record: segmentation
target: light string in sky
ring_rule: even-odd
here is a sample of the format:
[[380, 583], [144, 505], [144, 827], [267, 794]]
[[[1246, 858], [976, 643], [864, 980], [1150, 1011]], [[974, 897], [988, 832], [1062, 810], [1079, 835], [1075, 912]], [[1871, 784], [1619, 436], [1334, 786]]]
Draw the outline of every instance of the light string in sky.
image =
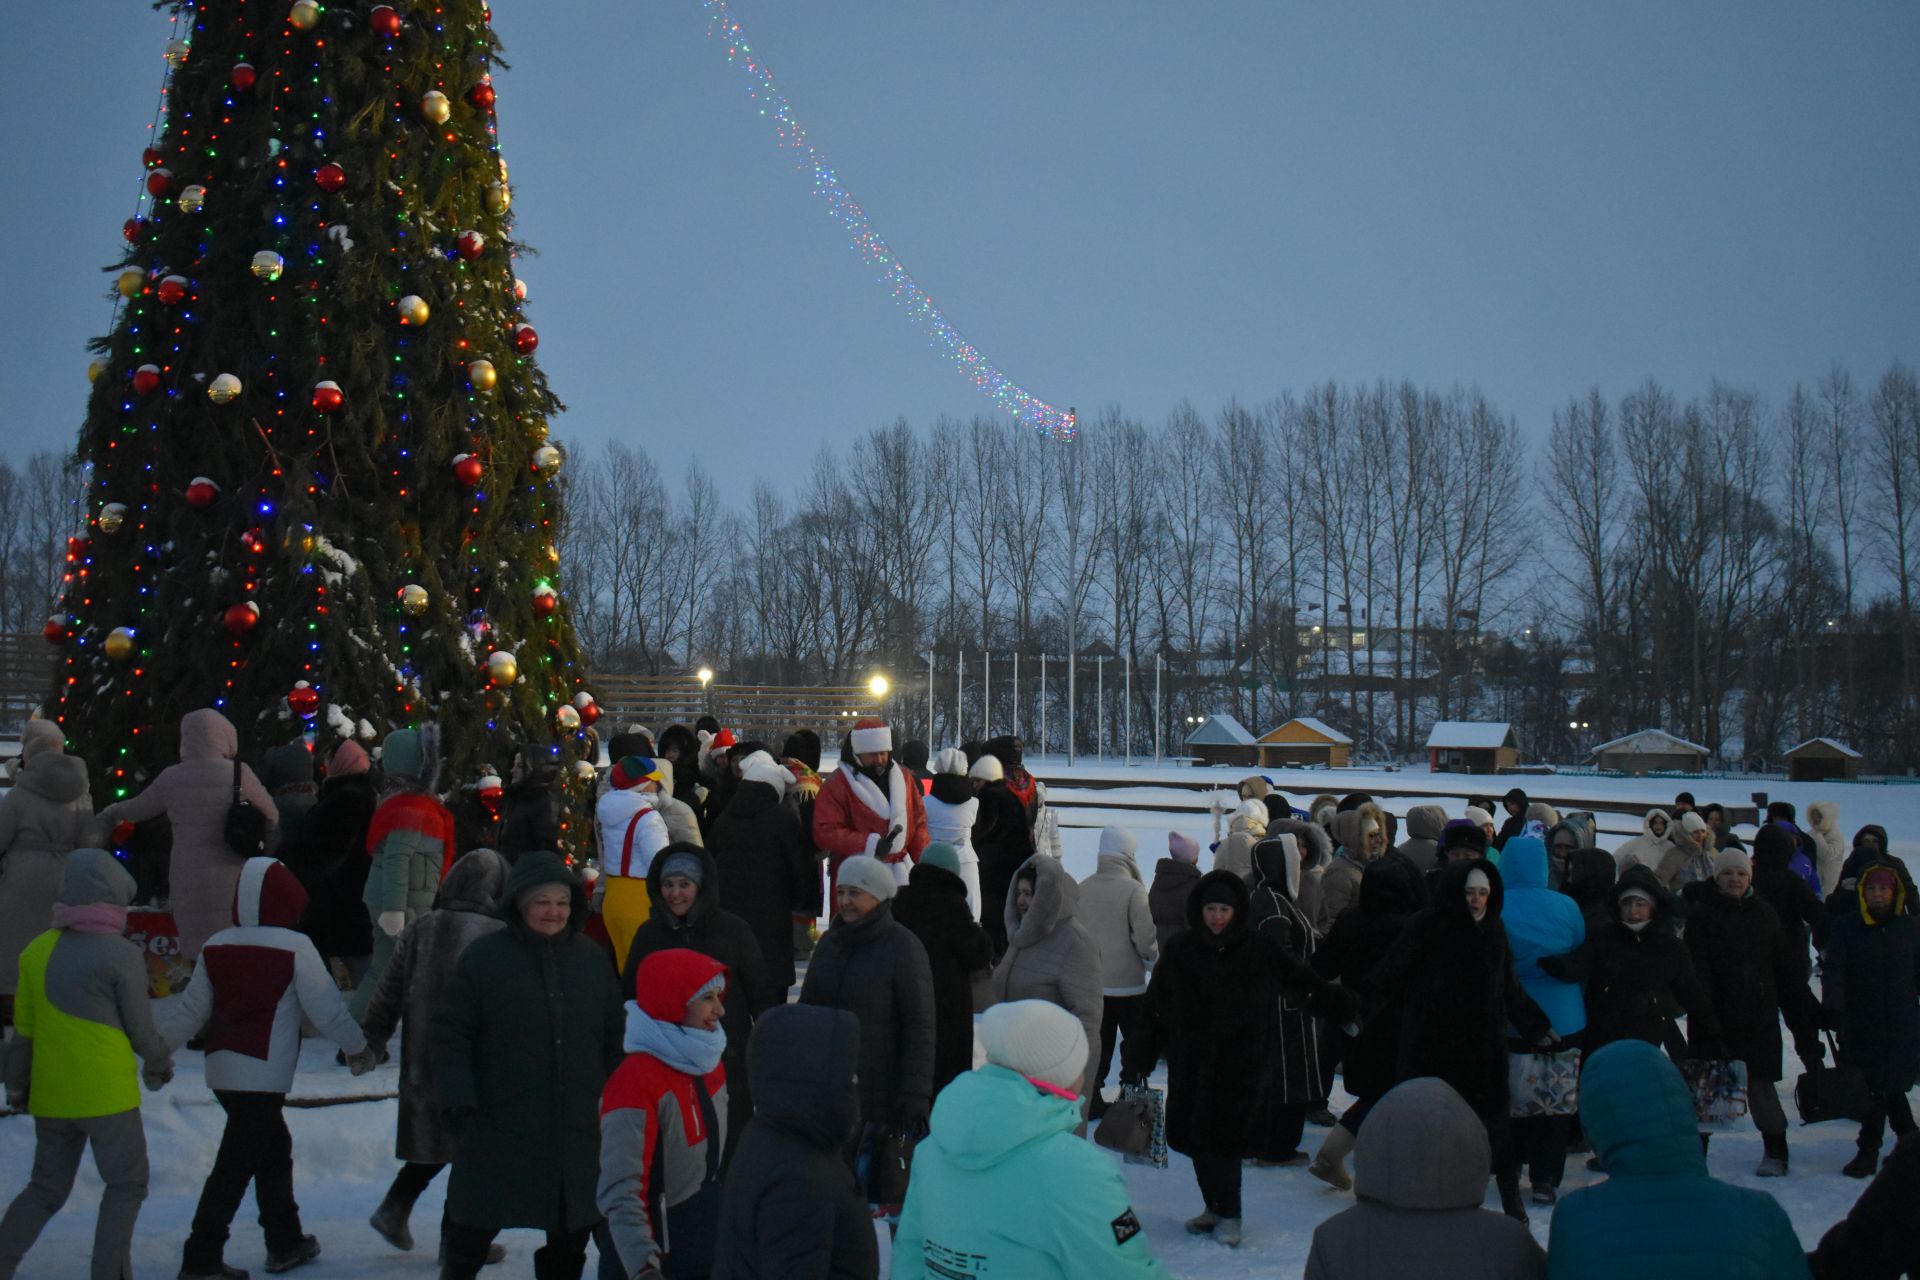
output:
[[810, 169], [815, 192], [826, 201], [831, 215], [847, 229], [853, 248], [878, 270], [879, 278], [908, 313], [968, 379], [1006, 413], [1051, 438], [1071, 441], [1078, 432], [1074, 411], [1055, 408], [1013, 381], [956, 330], [927, 292], [911, 276], [812, 142], [784, 94], [776, 87], [772, 73], [747, 42], [744, 29], [723, 0], [701, 0], [709, 15], [709, 31], [723, 40], [728, 60], [748, 76], [750, 96], [761, 102], [761, 113], [773, 119], [780, 144], [801, 153], [802, 167]]

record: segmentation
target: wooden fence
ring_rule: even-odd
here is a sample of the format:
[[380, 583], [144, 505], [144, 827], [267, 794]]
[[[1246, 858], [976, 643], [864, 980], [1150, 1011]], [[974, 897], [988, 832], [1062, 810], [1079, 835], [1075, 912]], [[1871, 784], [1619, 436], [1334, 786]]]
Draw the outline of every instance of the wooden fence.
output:
[[45, 699], [52, 684], [53, 661], [55, 652], [40, 634], [0, 633], [0, 730], [18, 733], [33, 711]]
[[741, 740], [761, 740], [777, 751], [786, 734], [803, 727], [817, 732], [830, 753], [860, 715], [884, 714], [884, 698], [877, 698], [866, 686], [761, 686], [712, 683], [703, 687], [697, 676], [649, 676], [597, 674], [589, 682], [606, 716], [599, 729], [606, 738], [633, 724], [646, 725], [657, 736], [669, 723], [692, 723], [701, 715], [710, 713]]

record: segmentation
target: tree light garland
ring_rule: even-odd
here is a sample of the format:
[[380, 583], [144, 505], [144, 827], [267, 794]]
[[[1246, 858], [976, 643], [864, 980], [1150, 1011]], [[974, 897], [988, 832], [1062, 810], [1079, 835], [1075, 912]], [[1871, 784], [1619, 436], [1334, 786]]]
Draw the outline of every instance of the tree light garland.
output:
[[750, 96], [763, 104], [761, 113], [773, 119], [780, 144], [800, 153], [802, 167], [810, 169], [815, 192], [826, 201], [831, 215], [847, 229], [853, 248], [879, 271], [879, 278], [919, 326], [974, 385], [1004, 411], [1048, 437], [1071, 441], [1078, 431], [1074, 411], [1055, 408], [1014, 382], [956, 330], [927, 292], [912, 277], [812, 142], [766, 65], [749, 46], [742, 26], [722, 0], [701, 0], [709, 15], [709, 33], [724, 39], [728, 60], [748, 76]]

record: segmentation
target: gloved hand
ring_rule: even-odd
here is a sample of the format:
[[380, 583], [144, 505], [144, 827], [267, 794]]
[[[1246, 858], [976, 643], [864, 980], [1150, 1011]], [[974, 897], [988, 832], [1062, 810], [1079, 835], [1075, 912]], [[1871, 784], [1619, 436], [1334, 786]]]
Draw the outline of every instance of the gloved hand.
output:
[[1818, 1038], [1810, 1040], [1796, 1042], [1796, 1052], [1804, 1064], [1815, 1065], [1824, 1063], [1825, 1057], [1825, 1046]]
[[360, 1052], [348, 1056], [346, 1064], [353, 1076], [361, 1076], [372, 1070], [378, 1064], [380, 1057], [380, 1048], [372, 1044], [367, 1044]]
[[147, 1066], [141, 1073], [142, 1081], [146, 1089], [151, 1092], [157, 1092], [172, 1080], [174, 1072], [170, 1067], [160, 1071]]
[[1148, 1083], [1146, 1077], [1140, 1075], [1122, 1071], [1120, 1078], [1120, 1084], [1122, 1088], [1143, 1087]]
[[895, 845], [902, 835], [902, 827], [897, 824], [888, 830], [886, 834], [880, 838], [876, 845], [874, 856], [880, 858], [884, 858], [894, 851]]
[[464, 1105], [456, 1105], [442, 1108], [440, 1116], [443, 1129], [449, 1134], [457, 1136], [467, 1131], [470, 1127], [477, 1113], [477, 1108]]
[[916, 1099], [906, 1099], [897, 1103], [894, 1111], [893, 1122], [897, 1129], [910, 1132], [925, 1128], [930, 1112], [927, 1101]]
[[403, 910], [382, 911], [377, 918], [377, 923], [382, 932], [391, 938], [398, 937], [405, 928], [405, 914]]

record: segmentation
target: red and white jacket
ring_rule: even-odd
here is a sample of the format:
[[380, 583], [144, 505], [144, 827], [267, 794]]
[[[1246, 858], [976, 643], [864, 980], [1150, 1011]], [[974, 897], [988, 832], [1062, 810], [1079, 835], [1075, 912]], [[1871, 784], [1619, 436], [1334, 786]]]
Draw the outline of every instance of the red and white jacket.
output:
[[874, 853], [879, 841], [897, 824], [903, 832], [883, 860], [891, 865], [896, 879], [905, 885], [909, 871], [929, 842], [923, 797], [916, 780], [898, 763], [889, 764], [887, 795], [871, 779], [859, 773], [851, 762], [843, 762], [822, 786], [814, 807], [813, 838], [816, 846], [829, 854], [832, 882], [836, 884], [839, 865], [848, 857]]
[[663, 816], [654, 806], [654, 796], [637, 788], [608, 790], [596, 804], [596, 816], [599, 832], [602, 871], [607, 875], [646, 880], [654, 856], [671, 841]]
[[285, 1093], [291, 1089], [298, 1061], [302, 1013], [326, 1037], [349, 1054], [360, 1053], [367, 1041], [312, 942], [295, 928], [307, 904], [306, 892], [286, 865], [271, 857], [254, 857], [244, 863], [234, 895], [233, 926], [215, 933], [203, 947], [193, 979], [180, 999], [158, 1011], [158, 1028], [176, 1052], [197, 1033], [205, 1034], [205, 1083], [215, 1090]]

